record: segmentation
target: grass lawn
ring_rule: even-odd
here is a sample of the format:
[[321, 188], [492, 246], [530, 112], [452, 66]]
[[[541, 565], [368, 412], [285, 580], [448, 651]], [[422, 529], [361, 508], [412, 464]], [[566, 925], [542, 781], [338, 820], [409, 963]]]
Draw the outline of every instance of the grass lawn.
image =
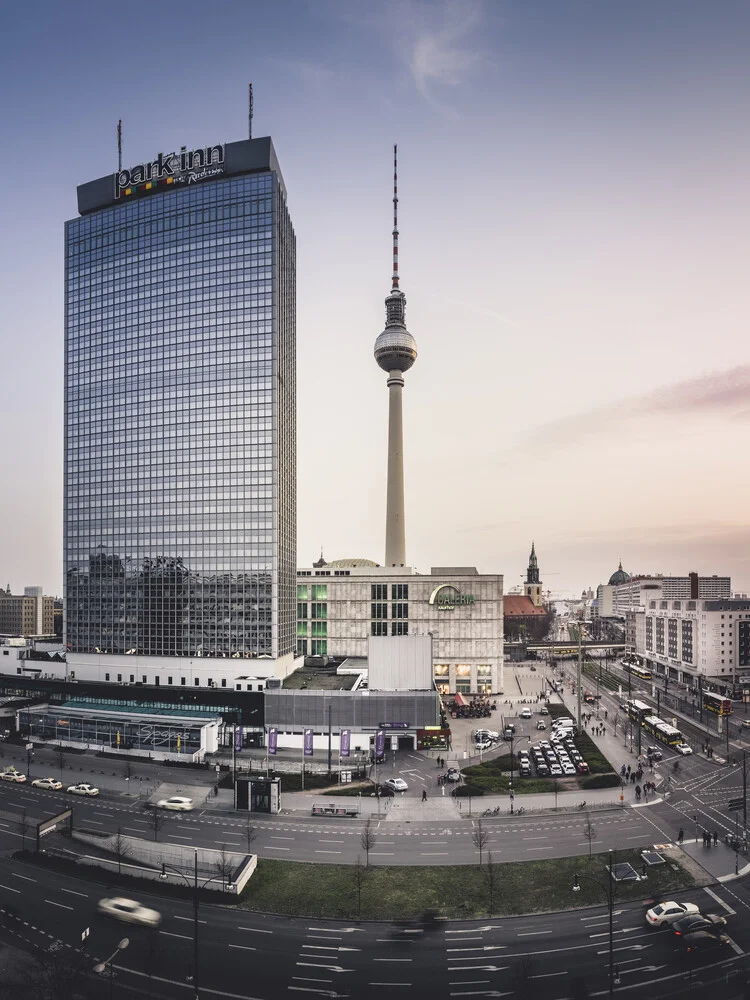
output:
[[[480, 917], [489, 914], [487, 855], [485, 851], [482, 866], [441, 866], [417, 867], [373, 866], [365, 870], [361, 892], [361, 919], [390, 919], [415, 918], [429, 910], [450, 918]], [[356, 867], [259, 859], [257, 870], [238, 905], [251, 910], [343, 919], [357, 919]], [[609, 856], [595, 854], [590, 862], [587, 856], [493, 865], [495, 880], [493, 914], [515, 914], [605, 904], [604, 892], [586, 878], [581, 880], [581, 892], [572, 893], [574, 873], [590, 873], [602, 882], [608, 877], [604, 868]], [[617, 900], [670, 896], [674, 892], [696, 884], [691, 874], [679, 865], [679, 852], [665, 865], [649, 869], [648, 880], [617, 885]], [[638, 850], [618, 851], [616, 861], [629, 861], [640, 873], [641, 861]]]

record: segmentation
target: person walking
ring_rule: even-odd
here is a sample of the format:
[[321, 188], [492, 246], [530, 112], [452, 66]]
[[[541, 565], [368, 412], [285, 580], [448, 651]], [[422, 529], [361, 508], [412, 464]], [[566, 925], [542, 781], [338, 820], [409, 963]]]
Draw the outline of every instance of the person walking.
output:
[[427, 793], [425, 789], [423, 789], [422, 792], [422, 797], [421, 801], [424, 802], [427, 800]]
[[683, 844], [684, 836], [684, 832], [682, 828], [681, 827], [678, 833], [678, 842], [681, 846]]
[[716, 830], [714, 830], [713, 833], [713, 842], [714, 846], [718, 846], [718, 834]]
[[639, 802], [640, 801], [641, 795], [641, 788], [640, 784], [635, 786], [635, 792], [636, 798]]

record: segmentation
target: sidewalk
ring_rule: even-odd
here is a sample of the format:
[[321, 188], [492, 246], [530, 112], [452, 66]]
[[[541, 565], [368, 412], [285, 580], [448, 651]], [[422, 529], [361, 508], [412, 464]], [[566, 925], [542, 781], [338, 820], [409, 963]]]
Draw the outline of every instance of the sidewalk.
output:
[[750, 863], [741, 853], [737, 859], [734, 851], [720, 840], [715, 847], [708, 848], [703, 846], [702, 837], [690, 839], [686, 838], [681, 846], [683, 850], [717, 881], [726, 882], [750, 873]]

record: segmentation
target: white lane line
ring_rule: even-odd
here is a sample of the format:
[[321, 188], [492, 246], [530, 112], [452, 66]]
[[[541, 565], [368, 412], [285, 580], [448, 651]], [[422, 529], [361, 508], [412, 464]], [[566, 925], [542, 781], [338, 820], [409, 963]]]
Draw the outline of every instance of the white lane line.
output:
[[343, 840], [321, 839], [318, 841], [321, 843], [338, 844], [342, 844], [346, 842]]
[[160, 930], [159, 934], [166, 936], [183, 939], [191, 941], [193, 940], [193, 936], [179, 934], [177, 933]]
[[315, 853], [330, 855], [340, 855], [344, 852], [340, 851], [321, 850], [315, 849]]
[[253, 951], [253, 952], [257, 950], [255, 947], [242, 945], [240, 944], [236, 944], [230, 943], [228, 947], [231, 948], [245, 950]]
[[390, 986], [409, 987], [413, 984], [409, 983], [399, 982], [371, 982], [367, 985], [382, 986]]
[[33, 882], [37, 882], [37, 880], [33, 878], [22, 875], [18, 873], [10, 873], [12, 878], [14, 877]]
[[420, 856], [448, 856], [450, 852], [420, 852]]
[[536, 936], [540, 935], [551, 934], [553, 930], [539, 930], [541, 931], [525, 932], [519, 932], [517, 936]]
[[370, 856], [393, 856], [395, 852], [378, 852], [370, 851]]
[[250, 932], [269, 934], [273, 934], [273, 931], [269, 929], [264, 929], [251, 927], [239, 926], [239, 930]]
[[724, 908], [729, 915], [735, 915], [737, 912], [733, 909], [725, 902], [714, 892], [708, 887], [704, 887], [704, 891], [705, 891], [717, 902]]
[[140, 833], [144, 832], [136, 828], [130, 827], [123, 827], [122, 829], [125, 831], [133, 832], [138, 834], [142, 834]]
[[473, 980], [471, 981], [461, 981], [449, 982], [449, 985], [472, 985], [489, 983], [491, 980], [479, 980], [477, 981]]
[[289, 851], [290, 849], [289, 847], [285, 847], [269, 845], [264, 849], [268, 850], [283, 851]]
[[85, 822], [91, 824], [100, 825], [104, 825], [103, 821], [99, 821], [91, 819], [86, 819]]
[[173, 839], [182, 839], [187, 841], [191, 841], [193, 837], [189, 837], [178, 835], [172, 834], [171, 837]]
[[45, 899], [44, 902], [70, 911], [74, 911], [74, 908], [65, 904], [62, 904], [51, 900]]
[[0, 888], [3, 888], [7, 890], [15, 893], [20, 894], [20, 890], [7, 886], [3, 884], [0, 884]]
[[564, 971], [556, 972], [555, 973], [541, 974], [530, 976], [531, 979], [542, 978], [547, 978], [565, 975], [569, 974], [567, 970]]
[[272, 835], [269, 839], [276, 840], [292, 841], [296, 838], [292, 837], [274, 836]]
[[410, 962], [413, 960], [410, 958], [374, 958], [373, 961], [380, 962], [392, 962], [390, 963], [399, 962]]
[[546, 836], [534, 837], [526, 837], [523, 839], [530, 841], [539, 840], [550, 839], [545, 835]]
[[64, 888], [60, 888], [59, 892], [60, 891], [68, 894], [72, 894], [84, 898], [88, 898], [88, 895], [84, 893]]
[[420, 845], [445, 845], [449, 842], [445, 841], [439, 841], [431, 840], [429, 841], [420, 841]]
[[292, 977], [293, 981], [310, 982], [314, 982], [331, 983], [334, 981], [331, 979], [326, 979], [307, 977]]
[[530, 851], [540, 851], [552, 849], [553, 845], [547, 845], [549, 846], [539, 847], [528, 848], [525, 850]]
[[[576, 846], [585, 847], [587, 847], [589, 842], [588, 841], [586, 842], [577, 844]], [[596, 840], [591, 842], [592, 845], [600, 844], [604, 842], [602, 841], [598, 841]]]
[[[194, 923], [194, 918], [185, 916], [178, 915], [174, 914], [174, 919], [186, 921]], [[198, 923], [206, 925], [207, 921], [205, 920], [199, 920]]]

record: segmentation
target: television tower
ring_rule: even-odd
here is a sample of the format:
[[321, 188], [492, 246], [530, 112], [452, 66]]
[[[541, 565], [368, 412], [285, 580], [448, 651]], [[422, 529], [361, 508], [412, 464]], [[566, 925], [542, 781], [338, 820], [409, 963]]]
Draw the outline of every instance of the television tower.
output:
[[404, 504], [403, 441], [402, 393], [404, 383], [403, 373], [411, 368], [417, 356], [417, 343], [405, 326], [405, 297], [399, 286], [398, 256], [397, 187], [397, 146], [394, 144], [393, 243], [392, 289], [386, 300], [386, 323], [384, 331], [377, 338], [374, 349], [375, 360], [382, 369], [388, 373], [389, 404], [388, 456], [385, 566], [406, 566]]

